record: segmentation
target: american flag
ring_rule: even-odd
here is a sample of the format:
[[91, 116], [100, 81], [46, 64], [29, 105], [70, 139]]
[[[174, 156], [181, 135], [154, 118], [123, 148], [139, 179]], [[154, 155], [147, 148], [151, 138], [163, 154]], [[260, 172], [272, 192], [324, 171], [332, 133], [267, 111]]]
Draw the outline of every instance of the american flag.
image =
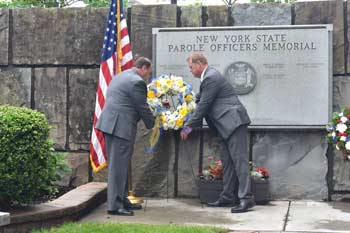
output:
[[99, 81], [97, 89], [95, 110], [93, 124], [92, 134], [90, 148], [90, 158], [93, 170], [96, 172], [107, 166], [107, 157], [103, 133], [95, 128], [97, 120], [98, 120], [105, 103], [105, 98], [108, 86], [113, 77], [118, 73], [132, 67], [133, 63], [132, 55], [126, 20], [123, 13], [123, 4], [122, 0], [111, 0], [106, 27], [106, 30], [104, 36], [102, 59], [100, 66]]

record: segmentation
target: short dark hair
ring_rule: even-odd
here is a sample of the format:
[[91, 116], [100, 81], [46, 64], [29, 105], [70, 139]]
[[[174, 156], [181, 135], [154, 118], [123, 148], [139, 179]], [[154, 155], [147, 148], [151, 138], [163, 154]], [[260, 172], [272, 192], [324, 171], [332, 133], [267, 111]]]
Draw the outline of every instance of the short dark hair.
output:
[[141, 68], [144, 66], [146, 66], [146, 68], [149, 68], [151, 66], [151, 62], [150, 59], [149, 59], [145, 57], [140, 57], [137, 59], [136, 60], [134, 64], [134, 67]]
[[206, 56], [202, 53], [198, 52], [197, 52], [190, 54], [190, 55], [187, 59], [187, 61], [190, 61], [190, 59], [192, 63], [198, 63], [198, 62], [203, 64], [205, 65], [209, 64], [208, 63]]

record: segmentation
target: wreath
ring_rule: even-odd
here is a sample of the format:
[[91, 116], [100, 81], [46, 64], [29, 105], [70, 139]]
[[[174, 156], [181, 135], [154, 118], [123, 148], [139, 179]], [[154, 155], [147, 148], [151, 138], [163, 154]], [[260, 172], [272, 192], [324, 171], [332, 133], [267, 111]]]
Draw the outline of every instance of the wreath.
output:
[[328, 125], [328, 132], [327, 138], [330, 143], [334, 145], [337, 150], [341, 151], [345, 159], [350, 160], [350, 108], [343, 108], [341, 112], [333, 112], [332, 116], [332, 120]]
[[[193, 112], [196, 106], [194, 99], [194, 92], [191, 90], [193, 89], [191, 85], [183, 81], [183, 78], [178, 76], [172, 75], [161, 75], [161, 76], [152, 80], [150, 84], [148, 84], [147, 101], [153, 113], [156, 118], [156, 122], [155, 127], [161, 128], [165, 130], [172, 129], [176, 130], [181, 129], [188, 120]], [[170, 105], [167, 109], [162, 103], [162, 99], [166, 99], [170, 101]]]

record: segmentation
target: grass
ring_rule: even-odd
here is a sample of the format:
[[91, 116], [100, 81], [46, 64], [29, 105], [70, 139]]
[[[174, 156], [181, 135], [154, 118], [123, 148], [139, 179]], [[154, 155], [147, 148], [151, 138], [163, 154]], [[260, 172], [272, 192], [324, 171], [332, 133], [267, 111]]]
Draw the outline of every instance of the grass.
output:
[[85, 223], [68, 223], [61, 226], [57, 228], [53, 228], [46, 230], [37, 230], [32, 233], [227, 233], [228, 230], [221, 228], [213, 227], [191, 226], [169, 225], [156, 225], [134, 224], [127, 224], [105, 223], [98, 223], [89, 222]]

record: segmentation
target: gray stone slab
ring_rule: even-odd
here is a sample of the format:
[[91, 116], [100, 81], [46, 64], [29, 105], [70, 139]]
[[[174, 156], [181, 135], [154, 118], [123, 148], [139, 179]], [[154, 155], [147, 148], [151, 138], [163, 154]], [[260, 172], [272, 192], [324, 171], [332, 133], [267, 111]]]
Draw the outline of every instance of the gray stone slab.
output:
[[333, 79], [333, 111], [340, 111], [344, 107], [350, 106], [350, 76], [334, 76]]
[[143, 123], [138, 123], [139, 126], [134, 149], [134, 154], [132, 160], [132, 177], [133, 189], [135, 192], [136, 196], [146, 196], [169, 197], [174, 197], [174, 166], [175, 158], [174, 135], [170, 132], [164, 131], [161, 141], [158, 146], [158, 149], [153, 153], [146, 153], [144, 149], [149, 148], [149, 135], [150, 131], [146, 129]]
[[0, 45], [1, 43], [0, 50], [0, 65], [6, 65], [8, 64], [8, 60], [9, 42], [9, 10], [7, 9], [0, 9]]
[[289, 212], [290, 215], [289, 220], [286, 226], [286, 231], [301, 231], [305, 232], [309, 231], [318, 232], [349, 232], [350, 227], [350, 223], [348, 220], [350, 217], [350, 203], [342, 202], [324, 202], [302, 201], [292, 201]]
[[208, 18], [207, 21], [206, 26], [231, 26], [231, 24], [229, 20], [229, 16], [228, 7], [226, 6], [208, 6], [207, 9], [207, 14]]
[[30, 108], [31, 106], [31, 68], [6, 68], [0, 69], [0, 104], [7, 104], [17, 106], [22, 106]]
[[152, 58], [152, 28], [157, 27], [176, 27], [177, 13], [177, 6], [173, 4], [171, 5], [134, 5], [131, 10], [131, 42], [133, 46], [133, 51], [134, 57], [143, 56], [147, 57]]
[[107, 182], [108, 178], [108, 164], [106, 167], [102, 169], [98, 172], [97, 173], [93, 172], [92, 177], [93, 177], [93, 181], [100, 182]]
[[0, 212], [0, 226], [4, 226], [9, 224], [10, 222], [10, 214], [6, 212]]
[[179, 147], [178, 173], [178, 197], [198, 197], [198, 189], [196, 183], [196, 179], [198, 179], [199, 152], [200, 140], [200, 134], [198, 131], [194, 131], [189, 138], [185, 141], [180, 140]]
[[184, 27], [198, 27], [202, 26], [202, 7], [200, 6], [185, 6], [181, 7], [181, 26]]
[[95, 106], [97, 85], [99, 76], [99, 69], [70, 69], [69, 72], [69, 99], [68, 109], [69, 117], [69, 150], [82, 150], [89, 151], [90, 146], [90, 142]]
[[67, 83], [66, 68], [38, 68], [34, 70], [34, 74], [35, 78], [34, 85], [35, 90], [34, 95], [35, 109], [36, 109], [44, 113], [48, 119], [49, 123], [52, 127], [50, 132], [50, 136], [54, 139], [56, 149], [66, 149], [67, 111]]
[[[344, 107], [350, 106], [350, 76], [334, 76], [333, 79], [333, 111], [340, 111]], [[335, 154], [334, 161], [334, 167], [333, 165], [334, 172], [333, 176], [334, 186], [334, 190], [341, 190], [343, 191], [350, 190], [350, 163], [346, 162], [343, 158], [342, 153], [340, 153], [334, 149]]]
[[55, 185], [67, 187], [77, 187], [87, 183], [88, 181], [89, 175], [88, 177], [89, 171], [89, 154], [88, 152], [80, 153], [76, 152], [78, 153], [69, 153], [65, 155], [65, 159], [70, 169], [70, 171], [66, 172], [60, 172], [61, 178], [62, 176], [61, 180], [55, 182]]
[[235, 26], [249, 26], [270, 25], [289, 25], [292, 23], [291, 10], [291, 4], [273, 4], [265, 3], [263, 4], [234, 4], [231, 11], [231, 15], [233, 19]]
[[[335, 149], [334, 148], [335, 155], [334, 155], [333, 176], [333, 180], [334, 190], [339, 191], [344, 191], [349, 192], [350, 190], [350, 162], [346, 160], [344, 160], [343, 154]], [[337, 198], [336, 194], [334, 197], [339, 199], [339, 195]]]
[[13, 9], [13, 23], [14, 27], [13, 31], [12, 42], [13, 64], [99, 64], [101, 55], [106, 18], [108, 9], [104, 8], [72, 8], [66, 9], [54, 8], [50, 9], [42, 8], [33, 8], [29, 9]]
[[327, 146], [325, 132], [256, 132], [253, 141], [253, 164], [256, 166], [262, 166], [267, 168], [270, 172], [269, 184], [272, 198], [275, 199], [305, 199], [322, 200], [327, 198], [328, 192], [326, 183], [327, 163], [326, 154]]
[[345, 73], [344, 44], [344, 9], [342, 0], [335, 0], [333, 1], [321, 1], [299, 2], [295, 2], [295, 24], [333, 24], [333, 74], [341, 74]]
[[79, 222], [88, 222], [92, 221], [99, 222], [133, 223], [152, 224], [166, 224], [189, 225], [212, 226], [221, 227], [236, 231], [245, 231], [250, 230], [255, 232], [264, 230], [275, 231], [283, 231], [284, 218], [287, 213], [289, 202], [285, 201], [276, 201], [272, 202], [268, 205], [260, 206], [255, 206], [253, 211], [240, 214], [233, 214], [230, 212], [230, 208], [211, 208], [201, 204], [198, 199], [184, 199], [179, 198], [175, 199], [145, 199], [144, 207], [144, 211], [135, 211], [135, 216], [131, 218], [127, 218], [120, 216], [106, 216], [106, 203], [100, 206], [94, 210], [88, 215], [82, 218]]

